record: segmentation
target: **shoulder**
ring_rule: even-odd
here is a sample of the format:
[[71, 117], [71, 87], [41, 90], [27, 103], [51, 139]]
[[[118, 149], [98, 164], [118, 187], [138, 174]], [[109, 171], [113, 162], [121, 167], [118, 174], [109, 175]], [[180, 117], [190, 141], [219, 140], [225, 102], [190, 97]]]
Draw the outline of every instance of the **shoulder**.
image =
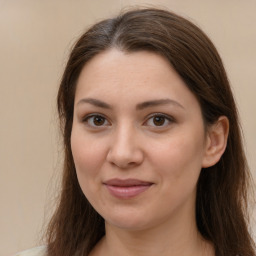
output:
[[47, 256], [47, 247], [45, 246], [39, 246], [41, 247], [37, 247], [21, 252], [20, 252], [14, 255], [15, 256]]

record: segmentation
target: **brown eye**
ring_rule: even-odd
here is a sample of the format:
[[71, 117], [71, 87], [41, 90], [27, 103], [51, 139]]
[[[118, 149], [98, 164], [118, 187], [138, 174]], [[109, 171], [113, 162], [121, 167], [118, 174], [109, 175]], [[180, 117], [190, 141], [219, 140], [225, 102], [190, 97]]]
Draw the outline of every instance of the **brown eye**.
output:
[[104, 124], [105, 120], [106, 119], [100, 116], [96, 116], [94, 117], [93, 118], [93, 124], [96, 126], [100, 126]]
[[164, 124], [166, 120], [166, 118], [162, 116], [157, 116], [153, 117], [153, 122], [155, 126], [160, 126], [164, 125]]
[[93, 128], [97, 127], [106, 126], [110, 125], [106, 118], [100, 115], [90, 115], [85, 118], [83, 122], [88, 126]]
[[148, 120], [143, 124], [151, 127], [160, 127], [158, 128], [166, 127], [172, 123], [174, 122], [174, 120], [171, 116], [163, 114], [156, 114], [152, 115], [149, 119], [148, 117]]

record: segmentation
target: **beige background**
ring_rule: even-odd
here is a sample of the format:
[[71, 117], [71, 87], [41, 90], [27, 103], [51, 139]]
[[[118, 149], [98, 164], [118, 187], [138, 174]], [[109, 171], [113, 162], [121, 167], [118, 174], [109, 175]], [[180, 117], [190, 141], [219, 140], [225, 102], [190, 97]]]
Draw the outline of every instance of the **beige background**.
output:
[[255, 155], [256, 141], [255, 133], [256, 129], [256, 83], [256, 0], [193, 0], [189, 1], [181, 0], [152, 1], [90, 0], [0, 0], [0, 130], [0, 256], [2, 256], [40, 244], [40, 239], [43, 223], [51, 213], [55, 183], [60, 171], [61, 149], [57, 134], [56, 121], [55, 100], [58, 83], [70, 48], [75, 39], [89, 25], [102, 18], [108, 17], [127, 5], [140, 4], [150, 4], [165, 6], [190, 19], [200, 26], [210, 37], [217, 47], [222, 57], [232, 84], [240, 111], [245, 136], [248, 158], [252, 171], [256, 178], [256, 159]]

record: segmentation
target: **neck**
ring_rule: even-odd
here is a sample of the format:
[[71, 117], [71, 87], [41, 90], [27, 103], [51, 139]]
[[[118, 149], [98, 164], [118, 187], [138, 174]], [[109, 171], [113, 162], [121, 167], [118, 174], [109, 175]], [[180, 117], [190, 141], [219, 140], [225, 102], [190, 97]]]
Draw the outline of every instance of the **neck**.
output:
[[97, 245], [90, 256], [99, 256], [103, 255], [108, 256], [112, 255], [133, 256], [154, 256], [152, 255], [171, 256], [214, 256], [214, 250], [211, 244], [202, 238], [196, 227], [195, 218], [194, 221], [184, 222], [178, 222], [178, 220], [168, 221], [149, 229], [137, 230], [127, 230], [116, 227], [106, 223], [106, 235]]

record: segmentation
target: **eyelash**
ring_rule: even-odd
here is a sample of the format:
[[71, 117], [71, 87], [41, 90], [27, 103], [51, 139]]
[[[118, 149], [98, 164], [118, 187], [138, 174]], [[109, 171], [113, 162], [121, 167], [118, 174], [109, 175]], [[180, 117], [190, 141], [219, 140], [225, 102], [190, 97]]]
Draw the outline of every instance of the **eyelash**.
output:
[[89, 121], [92, 120], [92, 122], [96, 119], [94, 118], [98, 118], [96, 117], [103, 119], [105, 124], [106, 121], [109, 123], [107, 120], [107, 118], [100, 114], [91, 114], [87, 116], [83, 119], [83, 122], [87, 124], [88, 126], [93, 127], [101, 127], [104, 125], [98, 125], [100, 126], [97, 125], [89, 124]]
[[[83, 119], [83, 122], [90, 127], [97, 128], [105, 127], [106, 126], [110, 126], [110, 123], [104, 115], [100, 114], [90, 114]], [[147, 119], [143, 124], [143, 126], [147, 126], [146, 125], [151, 119], [154, 123], [153, 118], [161, 118], [165, 119], [162, 121], [164, 121], [163, 125], [150, 125], [148, 126], [162, 128], [167, 126], [175, 121], [173, 117], [160, 113], [155, 113], [151, 115], [150, 115]], [[99, 118], [103, 120], [103, 124], [101, 125], [89, 124], [90, 120], [92, 120], [93, 123], [95, 119], [95, 118]], [[105, 125], [106, 121], [109, 124]], [[167, 121], [167, 125], [166, 123]]]
[[[152, 127], [164, 128], [165, 127], [169, 125], [169, 124], [174, 122], [175, 121], [174, 118], [168, 115], [167, 115], [160, 113], [155, 113], [153, 114], [147, 118], [146, 122], [145, 122], [142, 124], [148, 123], [151, 119], [153, 123], [154, 122], [153, 119], [154, 118], [163, 118], [164, 120], [164, 125], [159, 125], [161, 126], [156, 125], [152, 125]], [[167, 125], [166, 123], [167, 121]]]

